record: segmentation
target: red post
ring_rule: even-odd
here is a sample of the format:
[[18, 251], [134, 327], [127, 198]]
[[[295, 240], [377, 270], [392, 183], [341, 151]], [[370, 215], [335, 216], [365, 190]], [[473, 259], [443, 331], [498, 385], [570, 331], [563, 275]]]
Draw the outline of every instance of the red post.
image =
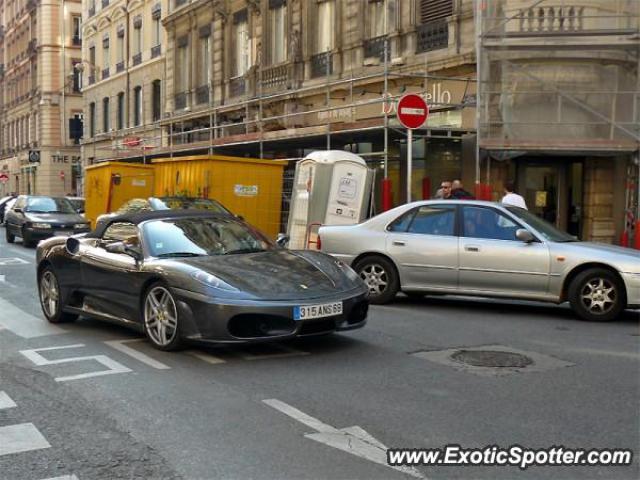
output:
[[482, 198], [482, 187], [483, 187], [481, 183], [476, 183], [474, 186], [474, 195], [476, 198], [477, 199], [481, 200]]
[[627, 229], [626, 229], [622, 232], [620, 240], [620, 246], [625, 247], [629, 247], [629, 233]]
[[430, 177], [423, 177], [422, 182], [422, 198], [423, 200], [427, 200], [431, 198], [431, 182]]
[[640, 250], [640, 219], [636, 221], [635, 229], [635, 233], [634, 248]]
[[391, 179], [387, 178], [382, 180], [382, 211], [389, 211], [392, 207], [392, 188]]

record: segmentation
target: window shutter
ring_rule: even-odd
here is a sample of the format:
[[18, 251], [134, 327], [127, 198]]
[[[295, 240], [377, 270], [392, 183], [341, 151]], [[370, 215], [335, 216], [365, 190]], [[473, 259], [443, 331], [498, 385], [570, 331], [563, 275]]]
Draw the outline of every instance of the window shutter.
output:
[[445, 18], [453, 14], [453, 0], [420, 0], [420, 23], [423, 24], [436, 20]]

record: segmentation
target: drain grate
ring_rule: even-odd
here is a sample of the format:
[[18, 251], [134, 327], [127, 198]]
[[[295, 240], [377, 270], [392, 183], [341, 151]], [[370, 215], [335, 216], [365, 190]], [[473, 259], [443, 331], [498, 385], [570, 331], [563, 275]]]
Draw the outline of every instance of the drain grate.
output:
[[458, 350], [451, 355], [452, 359], [458, 362], [473, 366], [482, 367], [501, 367], [522, 368], [533, 364], [533, 360], [527, 356], [511, 352], [487, 350]]

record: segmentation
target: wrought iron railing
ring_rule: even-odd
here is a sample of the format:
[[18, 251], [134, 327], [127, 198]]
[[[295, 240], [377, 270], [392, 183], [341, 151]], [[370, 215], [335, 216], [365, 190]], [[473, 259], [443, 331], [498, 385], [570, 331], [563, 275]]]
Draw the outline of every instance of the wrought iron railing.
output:
[[116, 73], [120, 73], [120, 72], [124, 71], [124, 61], [123, 61], [116, 63]]
[[209, 101], [209, 89], [208, 85], [203, 85], [196, 88], [196, 102], [197, 104], [201, 104], [208, 103]]
[[177, 110], [186, 108], [187, 104], [187, 92], [182, 92], [174, 95], [174, 99], [175, 109]]
[[330, 52], [325, 52], [318, 54], [311, 56], [311, 77], [314, 78], [333, 74], [332, 56]]
[[154, 46], [151, 49], [151, 58], [155, 58], [161, 55], [161, 44]]
[[288, 79], [288, 65], [284, 64], [266, 68], [262, 70], [262, 84], [263, 88], [280, 87], [286, 87]]
[[245, 94], [246, 90], [246, 82], [244, 76], [238, 76], [240, 77], [231, 78], [229, 81], [229, 97], [235, 97], [240, 96]]
[[384, 47], [386, 39], [386, 35], [382, 35], [384, 36], [380, 36], [364, 40], [364, 58], [378, 58], [382, 61], [384, 61]]
[[448, 46], [449, 35], [448, 34], [448, 24], [446, 19], [439, 19], [417, 26], [417, 53], [424, 52], [445, 48]]
[[104, 80], [110, 77], [110, 72], [108, 66], [107, 68], [102, 69], [101, 75], [101, 79]]
[[134, 66], [140, 64], [142, 60], [142, 54], [141, 52], [136, 54], [132, 57], [132, 63]]

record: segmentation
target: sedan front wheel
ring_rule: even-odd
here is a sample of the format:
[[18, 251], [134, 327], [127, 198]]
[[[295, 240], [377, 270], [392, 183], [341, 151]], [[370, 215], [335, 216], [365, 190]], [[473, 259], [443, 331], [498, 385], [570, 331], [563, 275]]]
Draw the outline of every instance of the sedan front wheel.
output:
[[178, 310], [174, 299], [167, 286], [161, 283], [158, 283], [151, 286], [147, 291], [144, 298], [143, 316], [144, 328], [145, 333], [153, 345], [153, 346], [161, 350], [168, 351], [179, 349], [181, 342], [179, 326]]
[[387, 303], [395, 297], [399, 289], [399, 280], [397, 272], [394, 265], [386, 258], [379, 256], [369, 256], [360, 260], [354, 265], [354, 269], [369, 287], [369, 301], [373, 304], [382, 304]]
[[568, 296], [571, 307], [582, 319], [590, 321], [610, 321], [616, 318], [626, 306], [626, 293], [623, 285], [616, 275], [606, 269], [598, 268], [592, 268], [580, 273], [574, 278], [569, 287]]

